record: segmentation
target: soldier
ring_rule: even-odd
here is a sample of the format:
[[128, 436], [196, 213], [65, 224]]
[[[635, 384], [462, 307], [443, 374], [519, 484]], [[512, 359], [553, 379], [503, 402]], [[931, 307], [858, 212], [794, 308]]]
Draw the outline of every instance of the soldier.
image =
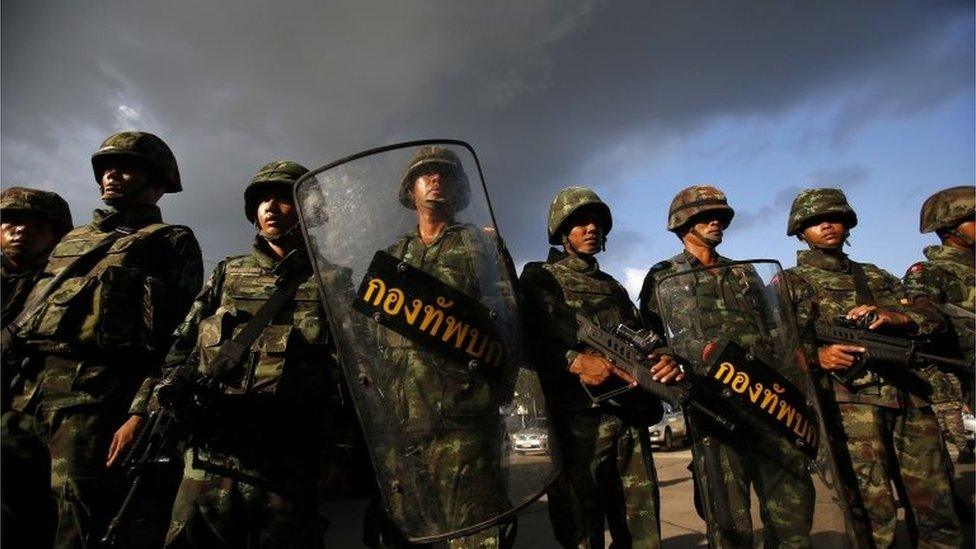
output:
[[[92, 156], [94, 175], [108, 209], [96, 209], [92, 223], [70, 231], [54, 249], [40, 279], [28, 298], [23, 310], [9, 325], [25, 365], [11, 405], [17, 416], [3, 416], [3, 459], [30, 447], [44, 452], [33, 461], [32, 467], [51, 467], [50, 485], [59, 509], [55, 547], [90, 546], [102, 532], [124, 493], [124, 480], [120, 471], [111, 468], [141, 419], [142, 404], [132, 400], [141, 383], [161, 362], [173, 330], [187, 310], [202, 280], [202, 262], [199, 246], [189, 228], [163, 223], [157, 201], [166, 193], [182, 191], [176, 161], [167, 145], [155, 135], [141, 132], [123, 132], [110, 136]], [[49, 487], [39, 487], [20, 495], [4, 489], [4, 506], [28, 514], [45, 505]]]
[[[178, 329], [164, 369], [169, 374], [195, 356], [196, 372], [219, 382], [220, 394], [212, 397], [203, 415], [190, 426], [193, 434], [166, 541], [166, 547], [321, 547], [324, 528], [317, 515], [318, 487], [329, 467], [349, 458], [342, 449], [348, 447], [356, 422], [342, 395], [339, 373], [329, 341], [327, 320], [307, 262], [292, 193], [292, 184], [309, 170], [292, 161], [278, 160], [262, 166], [246, 186], [244, 214], [257, 230], [251, 253], [221, 260]], [[248, 323], [271, 297], [279, 277], [297, 277], [297, 287], [261, 330], [245, 356], [226, 369], [218, 364], [219, 349], [237, 334], [248, 329]]]
[[[2, 325], [6, 326], [21, 310], [29, 293], [42, 273], [45, 262], [56, 243], [72, 228], [71, 214], [67, 203], [56, 193], [20, 187], [13, 187], [0, 192], [0, 250], [3, 254], [0, 258], [0, 298], [2, 302]], [[9, 494], [28, 494], [34, 489], [45, 490], [50, 481], [50, 468], [31, 466], [38, 460], [43, 460], [44, 447], [27, 443], [19, 446], [12, 445], [5, 438], [2, 465], [5, 492]], [[32, 513], [15, 514], [15, 508], [9, 508], [4, 497], [3, 516], [3, 544], [9, 546], [19, 543], [28, 532], [42, 545], [50, 542], [43, 537], [52, 532], [55, 512], [53, 501], [48, 498], [45, 508]], [[19, 373], [19, 364], [13, 360], [2, 366], [2, 411], [7, 413], [10, 409], [12, 383]], [[2, 418], [5, 423], [23, 421], [19, 414], [11, 413]], [[5, 358], [14, 354], [5, 341], [3, 352]]]
[[[604, 547], [604, 524], [608, 525], [614, 547], [660, 547], [659, 494], [647, 427], [661, 419], [661, 402], [643, 394], [625, 394], [595, 406], [580, 382], [596, 389], [612, 378], [634, 384], [633, 378], [600, 355], [579, 346], [570, 348], [556, 334], [562, 331], [556, 323], [555, 307], [567, 306], [594, 319], [609, 330], [622, 323], [635, 330], [641, 326], [639, 316], [625, 289], [608, 274], [601, 271], [595, 255], [605, 249], [606, 236], [613, 225], [610, 209], [592, 190], [572, 186], [557, 193], [549, 208], [548, 242], [563, 249], [551, 248], [547, 261], [526, 264], [520, 280], [528, 309], [526, 315], [540, 353], [537, 358], [554, 429], [564, 461], [564, 473], [548, 493], [549, 516], [557, 539], [564, 547]], [[683, 378], [676, 364], [669, 355], [661, 355], [650, 371], [663, 383]]]
[[[421, 474], [434, 494], [446, 524], [455, 527], [476, 523], [479, 516], [492, 517], [508, 507], [501, 472], [502, 449], [498, 408], [512, 398], [508, 380], [492, 378], [479, 369], [458, 371], [454, 361], [392, 333], [382, 344], [399, 374], [392, 388], [401, 424], [397, 427], [406, 439], [415, 441], [407, 452], [419, 455], [428, 469]], [[430, 275], [472, 298], [484, 299], [483, 282], [499, 279], [485, 273], [499, 264], [499, 252], [489, 234], [471, 224], [458, 222], [455, 214], [469, 206], [470, 184], [459, 157], [450, 149], [439, 146], [420, 147], [410, 161], [400, 182], [398, 198], [401, 205], [416, 212], [417, 228], [400, 237], [387, 251], [397, 259]], [[449, 540], [450, 547], [510, 547], [514, 540], [514, 523]], [[387, 524], [366, 534], [367, 544], [376, 547], [390, 547], [406, 545], [397, 532]], [[374, 516], [367, 516], [368, 523], [378, 519]]]
[[[942, 343], [971, 364], [976, 360], [974, 349], [973, 314], [976, 310], [976, 276], [974, 251], [976, 186], [958, 186], [937, 192], [925, 201], [920, 212], [920, 230], [923, 234], [933, 232], [939, 236], [942, 244], [925, 247], [924, 254], [930, 260], [913, 264], [905, 274], [904, 283], [909, 294], [929, 296], [943, 306], [953, 331]], [[966, 440], [961, 414], [971, 400], [972, 380], [933, 368], [930, 373], [934, 390], [932, 404], [945, 439], [954, 443], [958, 451], [958, 462], [971, 464], [974, 460], [973, 446]], [[943, 304], [950, 304], [962, 310], [952, 309]], [[964, 394], [971, 396], [964, 401]]]
[[797, 252], [797, 266], [786, 272], [811, 365], [824, 374], [825, 400], [835, 403], [835, 415], [824, 419], [845, 447], [834, 449], [839, 453], [845, 452], [851, 468], [843, 476], [849, 479], [848, 496], [860, 516], [858, 527], [868, 531], [877, 546], [888, 547], [894, 544], [896, 522], [896, 500], [891, 481], [901, 487], [901, 502], [916, 542], [939, 547], [960, 547], [960, 522], [953, 509], [951, 480], [939, 438], [939, 425], [928, 403], [920, 397], [903, 391], [889, 380], [869, 371], [848, 386], [827, 374], [851, 367], [865, 348], [840, 344], [819, 345], [812, 328], [815, 321], [827, 321], [842, 316], [855, 321], [873, 313], [875, 320], [869, 327], [907, 336], [927, 335], [940, 327], [937, 318], [909, 308], [904, 287], [898, 279], [875, 265], [853, 262], [842, 250], [851, 229], [857, 225], [857, 217], [841, 190], [824, 188], [802, 190], [795, 198], [790, 212], [787, 233], [805, 243], [810, 249]]
[[[750, 484], [757, 494], [762, 512], [764, 546], [806, 547], [810, 545], [809, 533], [812, 525], [815, 492], [801, 457], [789, 447], [776, 449], [783, 457], [761, 453], [754, 444], [743, 443], [744, 437], [729, 437], [701, 414], [688, 410], [687, 417], [692, 435], [693, 471], [700, 513], [706, 522], [709, 545], [716, 547], [752, 547], [753, 527], [750, 512]], [[677, 235], [684, 247], [681, 253], [650, 268], [640, 294], [640, 310], [645, 323], [657, 330], [663, 330], [656, 290], [664, 277], [702, 267], [720, 267], [731, 262], [716, 251], [734, 215], [723, 191], [711, 186], [697, 185], [682, 190], [674, 197], [669, 210], [667, 229]], [[687, 305], [678, 313], [698, 317], [709, 338], [734, 337], [740, 342], [764, 346], [754, 322], [755, 309], [740, 302], [757, 287], [758, 279], [748, 270], [740, 277], [733, 271], [717, 269], [693, 272], [694, 282], [688, 286]], [[699, 369], [701, 346], [680, 344], [675, 351]], [[757, 354], [772, 355], [774, 349], [753, 349]]]
[[57, 193], [21, 187], [11, 187], [0, 193], [0, 249], [2, 253], [0, 260], [0, 279], [2, 283], [2, 326], [8, 324], [20, 310], [28, 294], [33, 287], [54, 245], [73, 227], [68, 205]]

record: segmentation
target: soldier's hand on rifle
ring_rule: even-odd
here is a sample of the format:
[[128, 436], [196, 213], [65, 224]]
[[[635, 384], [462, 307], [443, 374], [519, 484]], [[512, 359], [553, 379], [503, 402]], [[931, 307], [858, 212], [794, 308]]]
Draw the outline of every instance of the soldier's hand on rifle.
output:
[[615, 366], [608, 360], [602, 356], [593, 354], [580, 353], [570, 366], [569, 371], [579, 376], [583, 383], [593, 386], [599, 385], [605, 382], [611, 375], [615, 375], [634, 387], [638, 382], [626, 372]]
[[683, 371], [671, 355], [664, 354], [660, 355], [652, 354], [647, 357], [652, 360], [658, 360], [651, 368], [654, 380], [664, 384], [680, 381], [684, 379]]
[[867, 327], [871, 331], [883, 326], [889, 326], [895, 328], [907, 328], [913, 325], [914, 321], [905, 314], [898, 312], [879, 308], [875, 305], [860, 305], [848, 311], [846, 318], [852, 321], [857, 321], [872, 314], [874, 319]]
[[842, 344], [832, 344], [823, 346], [818, 349], [818, 359], [821, 368], [825, 370], [841, 370], [851, 368], [859, 358], [859, 355], [867, 351], [864, 347]]
[[138, 415], [132, 415], [114, 434], [110, 446], [107, 457], [106, 467], [111, 468], [121, 456], [123, 456], [126, 450], [132, 442], [139, 425], [143, 422], [143, 417]]

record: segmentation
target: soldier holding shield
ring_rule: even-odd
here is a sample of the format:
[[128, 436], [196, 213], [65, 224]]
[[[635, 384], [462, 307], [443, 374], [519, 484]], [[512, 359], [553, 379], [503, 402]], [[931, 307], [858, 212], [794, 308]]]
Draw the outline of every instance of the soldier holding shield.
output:
[[[527, 398], [540, 410], [545, 410], [536, 374], [522, 354], [521, 328], [510, 259], [497, 233], [474, 152], [462, 142], [413, 142], [371, 150], [328, 164], [296, 186], [303, 227], [320, 280], [323, 299], [330, 314], [340, 360], [359, 416], [376, 474], [379, 496], [367, 518], [366, 543], [379, 547], [446, 541], [452, 547], [494, 547], [511, 545], [514, 533], [509, 516], [540, 494], [555, 473], [552, 455], [524, 457], [509, 451], [505, 426], [519, 407], [511, 406], [517, 385], [520, 402]], [[349, 267], [360, 286], [354, 293], [320, 276], [324, 267], [331, 264]], [[376, 185], [398, 181], [397, 192], [379, 192]]]
[[[648, 272], [640, 296], [641, 312], [647, 325], [662, 327], [676, 353], [692, 365], [693, 377], [711, 377], [708, 364], [713, 342], [728, 340], [745, 349], [749, 361], [758, 365], [754, 378], [765, 370], [772, 370], [796, 385], [801, 393], [806, 389], [802, 369], [795, 363], [795, 330], [778, 310], [776, 287], [778, 264], [767, 262], [735, 262], [720, 255], [717, 250], [734, 213], [721, 189], [699, 184], [680, 191], [671, 202], [667, 228], [680, 238], [685, 250], [670, 259], [654, 265]], [[692, 439], [693, 470], [700, 513], [706, 521], [709, 544], [715, 547], [751, 547], [756, 533], [750, 514], [750, 485], [757, 493], [763, 526], [762, 535], [766, 547], [809, 547], [816, 494], [803, 456], [794, 447], [761, 428], [752, 434], [740, 433], [730, 436], [701, 414], [689, 409], [687, 413]], [[753, 397], [745, 406], [763, 406], [763, 392], [770, 405], [761, 410], [773, 418], [782, 395], [776, 390], [786, 384], [755, 383], [735, 389]], [[807, 427], [815, 429], [816, 414], [810, 411]], [[761, 277], [763, 267], [772, 273], [766, 280]], [[731, 388], [723, 387], [724, 393], [733, 396]]]

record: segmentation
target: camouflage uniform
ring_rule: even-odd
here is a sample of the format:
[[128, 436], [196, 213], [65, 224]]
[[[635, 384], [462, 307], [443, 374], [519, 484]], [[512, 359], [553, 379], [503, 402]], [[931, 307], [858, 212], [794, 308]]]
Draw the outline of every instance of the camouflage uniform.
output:
[[[50, 483], [59, 511], [55, 544], [59, 547], [92, 546], [121, 502], [125, 483], [121, 471], [104, 467], [111, 437], [131, 414], [142, 412], [141, 404], [132, 400], [140, 385], [161, 363], [173, 329], [185, 313], [201, 283], [202, 260], [199, 246], [189, 228], [162, 223], [159, 207], [149, 205], [95, 211], [93, 223], [71, 230], [54, 249], [34, 292], [43, 292], [53, 278], [81, 255], [115, 231], [124, 232], [93, 265], [68, 276], [18, 334], [26, 350], [22, 383], [15, 392], [13, 410], [22, 414], [15, 419], [4, 416], [3, 428], [4, 456], [30, 448], [47, 450], [32, 466], [51, 469]], [[104, 157], [122, 155], [143, 158], [149, 175], [166, 184], [167, 193], [180, 191], [178, 171], [171, 152], [159, 138], [147, 133], [126, 132], [109, 137], [92, 157], [97, 182]], [[49, 492], [42, 486], [23, 496], [4, 491], [4, 499], [28, 506], [45, 505], [34, 500]]]
[[[422, 347], [394, 333], [389, 333], [382, 339], [381, 348], [397, 366], [395, 378], [389, 381], [397, 409], [395, 415], [402, 422], [396, 428], [413, 447], [412, 452], [423, 456], [428, 468], [415, 474], [433, 491], [448, 524], [472, 525], [471, 517], [497, 514], [510, 507], [499, 487], [507, 485], [501, 475], [502, 441], [499, 406], [510, 400], [512, 387], [432, 350]], [[404, 235], [387, 250], [391, 255], [476, 299], [483, 300], [482, 284], [501, 280], [500, 273], [491, 273], [501, 252], [493, 239], [474, 225], [450, 222], [432, 242], [424, 243], [416, 229]], [[456, 187], [453, 206], [456, 211], [468, 206], [469, 184], [458, 157], [451, 151], [441, 147], [422, 147], [411, 161], [401, 182], [399, 198], [404, 207], [415, 208], [409, 191], [421, 170], [433, 164], [452, 176]], [[378, 516], [378, 507], [374, 506], [365, 519], [371, 527], [365, 534], [367, 544], [373, 547], [399, 547], [407, 545], [385, 517]], [[451, 548], [510, 546], [514, 540], [514, 530], [510, 524], [448, 541]]]
[[[551, 247], [547, 261], [530, 263], [525, 266], [520, 280], [527, 307], [527, 323], [534, 331], [530, 340], [538, 342], [540, 375], [564, 463], [564, 472], [548, 492], [549, 515], [557, 540], [565, 547], [604, 548], [604, 524], [608, 525], [614, 547], [660, 547], [659, 493], [647, 427], [661, 419], [661, 402], [638, 392], [626, 393], [594, 408], [578, 377], [567, 370], [584, 347], [569, 347], [556, 335], [563, 330], [553, 324], [556, 307], [563, 304], [593, 319], [605, 328], [612, 329], [622, 323], [631, 328], [640, 328], [639, 316], [625, 289], [609, 275], [601, 271], [595, 259], [574, 257]], [[568, 218], [583, 209], [596, 210], [606, 232], [611, 225], [610, 210], [591, 190], [571, 186], [557, 194], [550, 208], [549, 224], [549, 243], [560, 244]]]
[[[853, 392], [830, 376], [823, 375], [825, 404], [836, 408], [834, 417], [825, 417], [826, 424], [837, 429], [835, 436], [846, 442], [846, 453], [835, 447], [843, 467], [848, 460], [858, 486], [847, 486], [852, 507], [867, 514], [857, 526], [867, 529], [878, 547], [888, 547], [894, 543], [896, 520], [895, 494], [892, 489], [892, 480], [900, 485], [900, 500], [916, 523], [919, 543], [927, 546], [958, 547], [961, 541], [959, 520], [953, 509], [951, 479], [939, 440], [939, 426], [930, 406], [918, 396], [909, 394], [869, 370], [854, 382], [857, 388]], [[798, 252], [797, 266], [786, 271], [796, 311], [797, 320], [805, 341], [811, 365], [817, 363], [817, 343], [813, 327], [816, 320], [828, 321], [848, 312], [858, 304], [853, 262], [839, 250], [827, 252], [812, 249]], [[898, 278], [871, 264], [859, 264], [864, 272], [873, 302], [879, 307], [904, 313], [918, 325], [918, 335], [926, 335], [939, 328], [939, 322], [933, 316], [908, 308], [905, 290]], [[790, 213], [788, 235], [801, 234], [807, 220], [825, 214], [843, 216], [847, 230], [857, 225], [857, 218], [841, 191], [834, 189], [808, 189], [797, 195]]]
[[[976, 309], [976, 258], [972, 250], [950, 245], [936, 245], [925, 248], [924, 254], [928, 260], [911, 265], [903, 280], [910, 296], [925, 296], [938, 302], [954, 304], [973, 314]], [[963, 461], [971, 459], [972, 449], [966, 439], [961, 417], [965, 394], [971, 395], [973, 380], [931, 368], [929, 377], [934, 389], [932, 403], [945, 438], [955, 444]], [[973, 219], [976, 188], [968, 185], [940, 191], [926, 201], [921, 210], [920, 230], [923, 234], [935, 231], [953, 231], [962, 222]], [[941, 340], [942, 351], [967, 359], [971, 365], [976, 360], [971, 324], [967, 329], [966, 322], [950, 318], [953, 331]]]
[[[44, 447], [29, 440], [19, 443], [8, 437], [3, 439], [2, 477], [4, 481], [4, 492], [18, 498], [31, 493], [33, 488], [45, 491], [50, 482], [50, 467], [32, 465], [45, 462], [47, 452]], [[11, 187], [0, 193], [0, 215], [16, 212], [45, 217], [51, 225], [55, 244], [72, 228], [71, 214], [67, 203], [56, 193], [20, 187]], [[43, 272], [44, 263], [50, 250], [49, 248], [34, 266], [15, 270], [4, 254], [0, 257], [0, 298], [2, 302], [2, 325], [6, 326], [20, 313], [30, 292]], [[8, 507], [5, 496], [3, 510], [2, 545], [10, 546], [19, 543], [29, 535], [41, 545], [51, 542], [43, 537], [53, 531], [56, 517], [53, 500], [44, 500], [45, 508], [19, 514], [16, 508]], [[11, 398], [11, 383], [19, 372], [19, 364], [13, 361], [3, 364], [2, 411], [6, 414], [2, 421], [13, 425], [30, 420], [15, 412], [10, 412]], [[5, 428], [4, 432], [14, 432]]]
[[[693, 471], [702, 514], [706, 521], [710, 545], [717, 547], [752, 547], [754, 528], [751, 521], [750, 484], [758, 496], [763, 526], [764, 546], [809, 547], [815, 495], [802, 455], [778, 439], [775, 457], [726, 433], [696, 412], [689, 409], [686, 413], [692, 435]], [[695, 274], [695, 283], [690, 286], [686, 311], [671, 311], [677, 315], [685, 314], [700, 318], [702, 334], [714, 334], [714, 338], [730, 337], [760, 355], [772, 353], [757, 347], [760, 343], [753, 319], [741, 316], [755, 314], [752, 305], [740, 302], [750, 292], [763, 285], [759, 279], [718, 277], [705, 270]], [[711, 186], [693, 186], [678, 193], [670, 208], [668, 229], [681, 236], [699, 215], [709, 212], [722, 215], [726, 226], [734, 215], [723, 192]], [[691, 253], [684, 251], [668, 260], [658, 263], [649, 270], [640, 294], [640, 310], [645, 323], [657, 330], [662, 330], [655, 291], [659, 280], [667, 275], [699, 268], [704, 265]], [[700, 369], [699, 357], [706, 342], [687, 341], [674, 350]], [[730, 260], [719, 255], [718, 264], [728, 264]]]
[[[251, 254], [230, 257], [219, 263], [175, 334], [176, 339], [166, 359], [165, 372], [179, 367], [196, 354], [198, 372], [220, 379], [222, 394], [214, 398], [201, 421], [194, 422], [191, 446], [186, 451], [183, 478], [178, 491], [166, 543], [170, 547], [321, 547], [324, 528], [317, 515], [319, 483], [349, 460], [356, 420], [345, 399], [315, 279], [303, 280], [292, 299], [280, 309], [252, 344], [250, 356], [225, 373], [212, 370], [220, 347], [240, 331], [275, 291], [277, 260], [270, 254], [264, 238], [258, 235]], [[249, 184], [245, 201], [248, 220], [255, 220], [257, 190], [266, 185], [289, 186], [308, 170], [292, 161], [275, 161], [261, 168]], [[337, 269], [330, 275], [349, 277], [349, 272]]]
[[[46, 218], [54, 231], [55, 243], [73, 228], [69, 206], [57, 193], [21, 187], [11, 187], [0, 193], [0, 216], [17, 211]], [[7, 260], [5, 253], [0, 259], [0, 299], [2, 299], [2, 320], [0, 326], [6, 326], [20, 311], [30, 291], [43, 271], [43, 260], [33, 267], [21, 270], [14, 270]]]

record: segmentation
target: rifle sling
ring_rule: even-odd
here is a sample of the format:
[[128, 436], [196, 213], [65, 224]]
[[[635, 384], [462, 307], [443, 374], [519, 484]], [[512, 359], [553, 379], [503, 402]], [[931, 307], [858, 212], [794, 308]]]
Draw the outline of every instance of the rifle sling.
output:
[[856, 303], [859, 305], [872, 305], [876, 303], [869, 285], [868, 279], [862, 266], [854, 261], [849, 261], [850, 271], [854, 280], [856, 295]]
[[311, 275], [304, 269], [294, 269], [293, 271], [285, 273], [276, 280], [276, 289], [239, 333], [234, 338], [223, 343], [220, 348], [211, 366], [214, 377], [219, 379], [225, 374], [241, 363], [248, 353], [251, 346], [270, 321], [294, 295], [298, 288]]
[[83, 266], [99, 259], [111, 246], [115, 241], [124, 236], [133, 234], [133, 230], [119, 227], [101, 240], [92, 248], [76, 258], [51, 280], [43, 292], [31, 295], [18, 316], [2, 329], [12, 334], [18, 334], [23, 327], [38, 313], [48, 299], [61, 285], [65, 280], [81, 270]]

